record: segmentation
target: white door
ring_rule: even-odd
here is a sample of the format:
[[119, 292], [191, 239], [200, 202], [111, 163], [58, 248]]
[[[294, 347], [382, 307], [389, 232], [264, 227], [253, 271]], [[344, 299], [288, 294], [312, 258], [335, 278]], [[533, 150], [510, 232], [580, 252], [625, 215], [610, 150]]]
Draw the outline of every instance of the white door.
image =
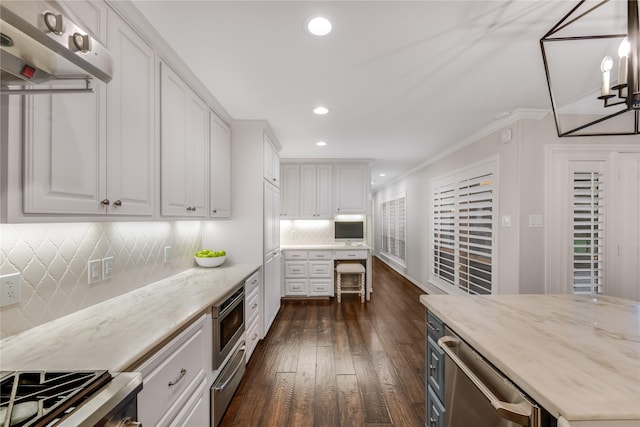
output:
[[187, 131], [186, 148], [189, 152], [187, 175], [187, 187], [189, 196], [188, 203], [191, 208], [188, 216], [203, 217], [209, 217], [208, 206], [209, 188], [208, 184], [209, 176], [208, 172], [209, 158], [209, 153], [208, 149], [209, 141], [209, 110], [205, 103], [190, 90], [189, 107], [189, 115], [187, 118]]
[[278, 252], [274, 255], [267, 258], [264, 267], [265, 269], [264, 274], [265, 278], [264, 293], [264, 324], [263, 333], [266, 336], [280, 308], [281, 288], [281, 253]]
[[281, 168], [281, 189], [282, 191], [280, 215], [283, 219], [291, 218], [295, 218], [299, 216], [300, 208], [300, 166], [297, 164], [292, 164], [284, 163]]
[[341, 214], [355, 213], [360, 214], [366, 213], [368, 209], [368, 169], [366, 165], [362, 164], [336, 164], [335, 203], [336, 213]]
[[275, 187], [264, 181], [264, 209], [263, 213], [264, 229], [263, 233], [264, 245], [264, 257], [268, 256], [275, 249], [274, 242], [274, 220], [273, 215], [274, 205], [273, 207]]
[[231, 136], [229, 127], [216, 115], [210, 111], [210, 152], [211, 171], [210, 188], [210, 216], [217, 218], [227, 218], [231, 216]]
[[333, 218], [332, 197], [333, 193], [332, 186], [333, 169], [331, 164], [318, 164], [316, 168], [316, 213], [318, 218]]
[[155, 159], [154, 104], [155, 95], [154, 51], [125, 23], [110, 9], [108, 17], [109, 25], [109, 49], [114, 52], [115, 70], [114, 77], [107, 87], [107, 121], [108, 125], [107, 138], [107, 198], [111, 203], [108, 208], [108, 214], [143, 215], [152, 215], [154, 208]]

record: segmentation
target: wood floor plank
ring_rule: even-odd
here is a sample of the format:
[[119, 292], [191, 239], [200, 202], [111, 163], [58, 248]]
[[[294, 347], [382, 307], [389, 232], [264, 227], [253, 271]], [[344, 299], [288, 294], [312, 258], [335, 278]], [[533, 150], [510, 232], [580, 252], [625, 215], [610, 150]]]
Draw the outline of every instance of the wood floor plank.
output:
[[269, 403], [266, 407], [262, 417], [257, 425], [282, 426], [286, 425], [289, 417], [293, 399], [293, 393], [296, 374], [291, 372], [277, 372], [270, 392]]
[[359, 388], [363, 403], [367, 423], [384, 423], [391, 424], [391, 419], [388, 407], [380, 384], [370, 358], [365, 356], [354, 356], [353, 359]]
[[315, 405], [316, 361], [316, 348], [315, 343], [305, 343], [301, 345], [298, 365], [295, 380], [293, 400], [288, 422], [286, 426], [308, 426], [312, 424], [315, 417]]
[[358, 386], [357, 376], [353, 375], [337, 375], [336, 379], [338, 392], [338, 403], [340, 414], [340, 420], [341, 426], [354, 426], [352, 427], [366, 426], [365, 414], [363, 405]]
[[335, 322], [333, 326], [334, 330], [334, 347], [333, 345], [334, 353], [334, 359], [336, 375], [346, 375], [348, 374], [355, 375], [355, 371], [352, 358], [353, 353], [348, 334], [345, 322]]
[[409, 426], [419, 425], [420, 421], [420, 415], [415, 412], [413, 405], [405, 392], [403, 385], [394, 368], [393, 364], [389, 358], [381, 358], [374, 361], [375, 371], [381, 384], [384, 397], [394, 424], [402, 426], [406, 425]]
[[316, 366], [315, 403], [314, 426], [321, 427], [328, 427], [341, 426], [338, 415], [337, 388], [333, 352], [333, 348], [329, 346], [318, 346], [316, 349], [316, 355], [317, 359]]

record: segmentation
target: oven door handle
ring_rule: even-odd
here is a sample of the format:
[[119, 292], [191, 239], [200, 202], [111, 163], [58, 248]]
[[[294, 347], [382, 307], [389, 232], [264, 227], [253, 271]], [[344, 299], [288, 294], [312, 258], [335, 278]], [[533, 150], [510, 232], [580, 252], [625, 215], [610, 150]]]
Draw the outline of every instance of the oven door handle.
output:
[[488, 400], [498, 415], [502, 418], [510, 421], [522, 426], [530, 426], [531, 417], [533, 415], [531, 410], [528, 411], [524, 408], [517, 404], [503, 401], [498, 398], [475, 374], [457, 355], [451, 348], [456, 346], [460, 343], [457, 338], [450, 336], [444, 336], [438, 340], [438, 345], [457, 366], [473, 383], [478, 389]]
[[[222, 392], [229, 384], [233, 379], [242, 366], [244, 362], [243, 358], [240, 358], [239, 362], [234, 370], [224, 383], [215, 385], [214, 390], [218, 392]], [[239, 350], [238, 352], [244, 352], [245, 350], [245, 346], [242, 346]]]

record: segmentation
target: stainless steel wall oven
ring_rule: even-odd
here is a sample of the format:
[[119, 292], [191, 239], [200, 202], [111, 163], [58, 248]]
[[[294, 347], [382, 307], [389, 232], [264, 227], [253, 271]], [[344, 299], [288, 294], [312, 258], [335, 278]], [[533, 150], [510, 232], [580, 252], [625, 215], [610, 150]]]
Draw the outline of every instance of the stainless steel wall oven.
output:
[[216, 370], [220, 368], [227, 357], [244, 334], [244, 282], [241, 287], [234, 292], [220, 303], [214, 306], [212, 311], [213, 323], [213, 369]]

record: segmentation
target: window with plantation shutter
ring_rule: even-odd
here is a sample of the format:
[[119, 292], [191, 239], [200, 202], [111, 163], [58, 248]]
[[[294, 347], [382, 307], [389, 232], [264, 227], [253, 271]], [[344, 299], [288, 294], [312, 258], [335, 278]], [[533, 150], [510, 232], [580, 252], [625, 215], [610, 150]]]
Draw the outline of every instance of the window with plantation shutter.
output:
[[573, 192], [572, 239], [572, 263], [573, 293], [602, 293], [604, 284], [604, 257], [605, 239], [604, 230], [605, 218], [604, 175], [598, 171], [589, 171], [585, 172], [573, 172], [572, 183]]
[[495, 191], [493, 162], [448, 177], [435, 180], [432, 189], [433, 219], [432, 217], [433, 261], [432, 271], [435, 281], [446, 286], [451, 286], [470, 294], [491, 294], [493, 290], [494, 273], [494, 211]]
[[385, 255], [394, 258], [404, 264], [406, 257], [406, 195], [403, 194], [395, 199], [383, 202], [381, 206], [382, 230], [382, 239], [381, 252]]

